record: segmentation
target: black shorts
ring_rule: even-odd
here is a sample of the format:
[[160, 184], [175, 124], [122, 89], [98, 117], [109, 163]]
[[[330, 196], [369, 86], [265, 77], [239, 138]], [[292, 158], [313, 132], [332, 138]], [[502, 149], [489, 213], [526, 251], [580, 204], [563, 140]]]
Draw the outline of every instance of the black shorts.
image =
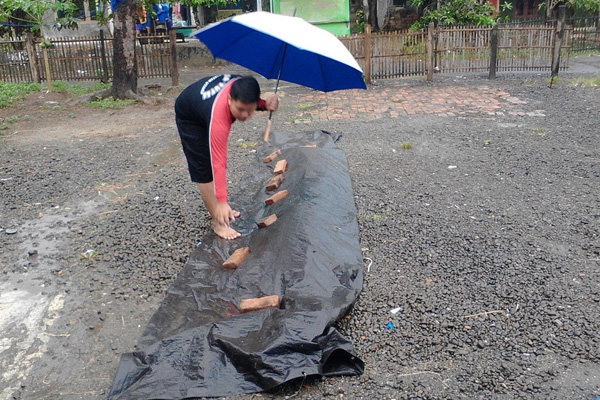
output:
[[208, 132], [204, 126], [196, 122], [182, 119], [176, 116], [176, 123], [179, 133], [184, 153], [186, 157], [189, 171], [192, 182], [201, 183], [208, 183], [213, 181], [212, 167]]

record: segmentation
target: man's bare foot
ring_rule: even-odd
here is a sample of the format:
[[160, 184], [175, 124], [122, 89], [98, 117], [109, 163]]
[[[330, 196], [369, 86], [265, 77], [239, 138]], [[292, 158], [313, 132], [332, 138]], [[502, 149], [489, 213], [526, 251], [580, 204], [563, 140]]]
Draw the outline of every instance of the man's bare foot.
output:
[[232, 240], [240, 237], [242, 235], [241, 234], [230, 227], [225, 225], [221, 225], [213, 224], [214, 226], [214, 232], [220, 237], [224, 239]]

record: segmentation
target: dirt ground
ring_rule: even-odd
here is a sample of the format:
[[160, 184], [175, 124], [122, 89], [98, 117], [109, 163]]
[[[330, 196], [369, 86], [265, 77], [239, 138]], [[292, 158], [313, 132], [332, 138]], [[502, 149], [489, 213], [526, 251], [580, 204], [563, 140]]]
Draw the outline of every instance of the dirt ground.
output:
[[[276, 114], [274, 129], [297, 131], [321, 129], [343, 134], [338, 145], [346, 152], [355, 191], [366, 276], [364, 291], [351, 313], [338, 324], [343, 334], [352, 339], [367, 368], [363, 377], [316, 379], [293, 383], [276, 391], [241, 398], [435, 399], [595, 399], [600, 397], [600, 97], [600, 88], [575, 85], [576, 78], [600, 75], [600, 58], [585, 59], [550, 89], [546, 74], [511, 74], [490, 82], [479, 75], [438, 75], [432, 84], [420, 77], [376, 82], [367, 90], [326, 95], [290, 84], [281, 86], [281, 110]], [[220, 69], [182, 71], [180, 88], [170, 88], [166, 81], [140, 81], [148, 95], [164, 100], [157, 106], [132, 105], [115, 111], [70, 105], [65, 94], [49, 92], [32, 93], [23, 103], [0, 110], [0, 119], [13, 121], [0, 134], [0, 372], [0, 399], [106, 399], [121, 354], [132, 351], [148, 320], [201, 237], [210, 232], [209, 219], [188, 176], [174, 123], [173, 100], [185, 85]], [[265, 115], [235, 126], [230, 141], [230, 186], [234, 196], [244, 196], [242, 180], [256, 161], [254, 149], [265, 128]], [[272, 82], [260, 82], [267, 92]]]

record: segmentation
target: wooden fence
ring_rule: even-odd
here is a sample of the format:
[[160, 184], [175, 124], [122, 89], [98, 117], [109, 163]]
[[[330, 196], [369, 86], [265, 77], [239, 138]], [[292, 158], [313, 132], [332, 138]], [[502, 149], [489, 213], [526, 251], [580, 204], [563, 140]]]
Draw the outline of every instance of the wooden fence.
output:
[[[91, 37], [65, 38], [53, 39], [50, 47], [46, 47], [39, 40], [35, 40], [30, 37], [19, 38], [12, 40], [0, 40], [0, 81], [13, 82], [37, 82], [57, 80], [92, 80], [108, 82], [112, 76], [113, 66], [113, 39], [104, 37], [102, 31], [100, 36]], [[175, 53], [175, 31], [167, 35], [139, 36], [136, 42], [136, 50], [139, 78], [173, 77], [177, 76], [176, 58], [171, 56]]]
[[[492, 27], [441, 26], [434, 29], [430, 36], [427, 30], [406, 30], [393, 32], [371, 33], [367, 29], [365, 34], [355, 35], [340, 38], [353, 55], [365, 73], [373, 79], [378, 79], [427, 74], [428, 64], [428, 36], [431, 40], [433, 71], [438, 72], [483, 72], [489, 70], [492, 50]], [[555, 21], [534, 23], [517, 23], [499, 24], [498, 29], [498, 38], [496, 46], [496, 71], [551, 70], [557, 25]], [[569, 54], [573, 49], [576, 37], [585, 35], [579, 31], [585, 31], [586, 43], [594, 43], [596, 49], [600, 49], [600, 42], [592, 38], [598, 34], [597, 27], [590, 22], [586, 28], [578, 28], [569, 24], [564, 32], [560, 49], [560, 70], [568, 68]], [[592, 30], [591, 25], [597, 30]]]
[[355, 58], [365, 73], [376, 79], [415, 75], [422, 75], [426, 68], [426, 47], [427, 31], [420, 30], [416, 31], [405, 30], [401, 31], [374, 33], [369, 33], [349, 36], [340, 38]]
[[[498, 25], [497, 57], [496, 71], [535, 71], [550, 70], [554, 40], [555, 28], [552, 23], [535, 24]], [[492, 28], [448, 27], [450, 28], [440, 28], [435, 46], [435, 64], [439, 70], [451, 72], [487, 71], [490, 66]], [[568, 39], [562, 49], [562, 68], [568, 68], [567, 45]]]
[[[557, 71], [568, 67], [570, 51], [600, 49], [600, 20], [596, 17], [542, 22], [525, 22], [500, 24], [497, 28], [479, 27], [442, 26], [428, 30], [410, 30], [370, 34], [369, 29], [363, 34], [339, 38], [348, 48], [364, 71], [367, 80], [426, 74], [431, 79], [429, 72], [478, 72], [490, 71], [490, 78], [496, 71]], [[112, 74], [113, 46], [111, 37], [54, 39], [52, 48], [44, 48], [32, 39], [0, 40], [0, 80], [10, 82], [37, 82], [51, 80], [94, 80], [109, 81]], [[172, 77], [174, 83], [178, 76], [177, 70], [174, 31], [170, 31], [168, 36], [140, 36], [136, 44], [139, 77]]]
[[600, 16], [594, 17], [576, 18], [566, 19], [567, 25], [572, 26], [572, 51], [600, 50]]

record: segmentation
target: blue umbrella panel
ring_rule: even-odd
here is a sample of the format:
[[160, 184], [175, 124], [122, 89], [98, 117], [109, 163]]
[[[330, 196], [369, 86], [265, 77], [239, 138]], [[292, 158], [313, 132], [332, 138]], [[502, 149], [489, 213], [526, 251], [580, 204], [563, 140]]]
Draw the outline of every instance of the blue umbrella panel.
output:
[[298, 47], [270, 34], [249, 27], [229, 19], [207, 27], [198, 32], [194, 35], [207, 46], [215, 58], [220, 58], [235, 63], [258, 73], [268, 79], [278, 79], [326, 92], [345, 89], [366, 89], [362, 71], [341, 61], [326, 56], [327, 50], [318, 53], [307, 49]]

